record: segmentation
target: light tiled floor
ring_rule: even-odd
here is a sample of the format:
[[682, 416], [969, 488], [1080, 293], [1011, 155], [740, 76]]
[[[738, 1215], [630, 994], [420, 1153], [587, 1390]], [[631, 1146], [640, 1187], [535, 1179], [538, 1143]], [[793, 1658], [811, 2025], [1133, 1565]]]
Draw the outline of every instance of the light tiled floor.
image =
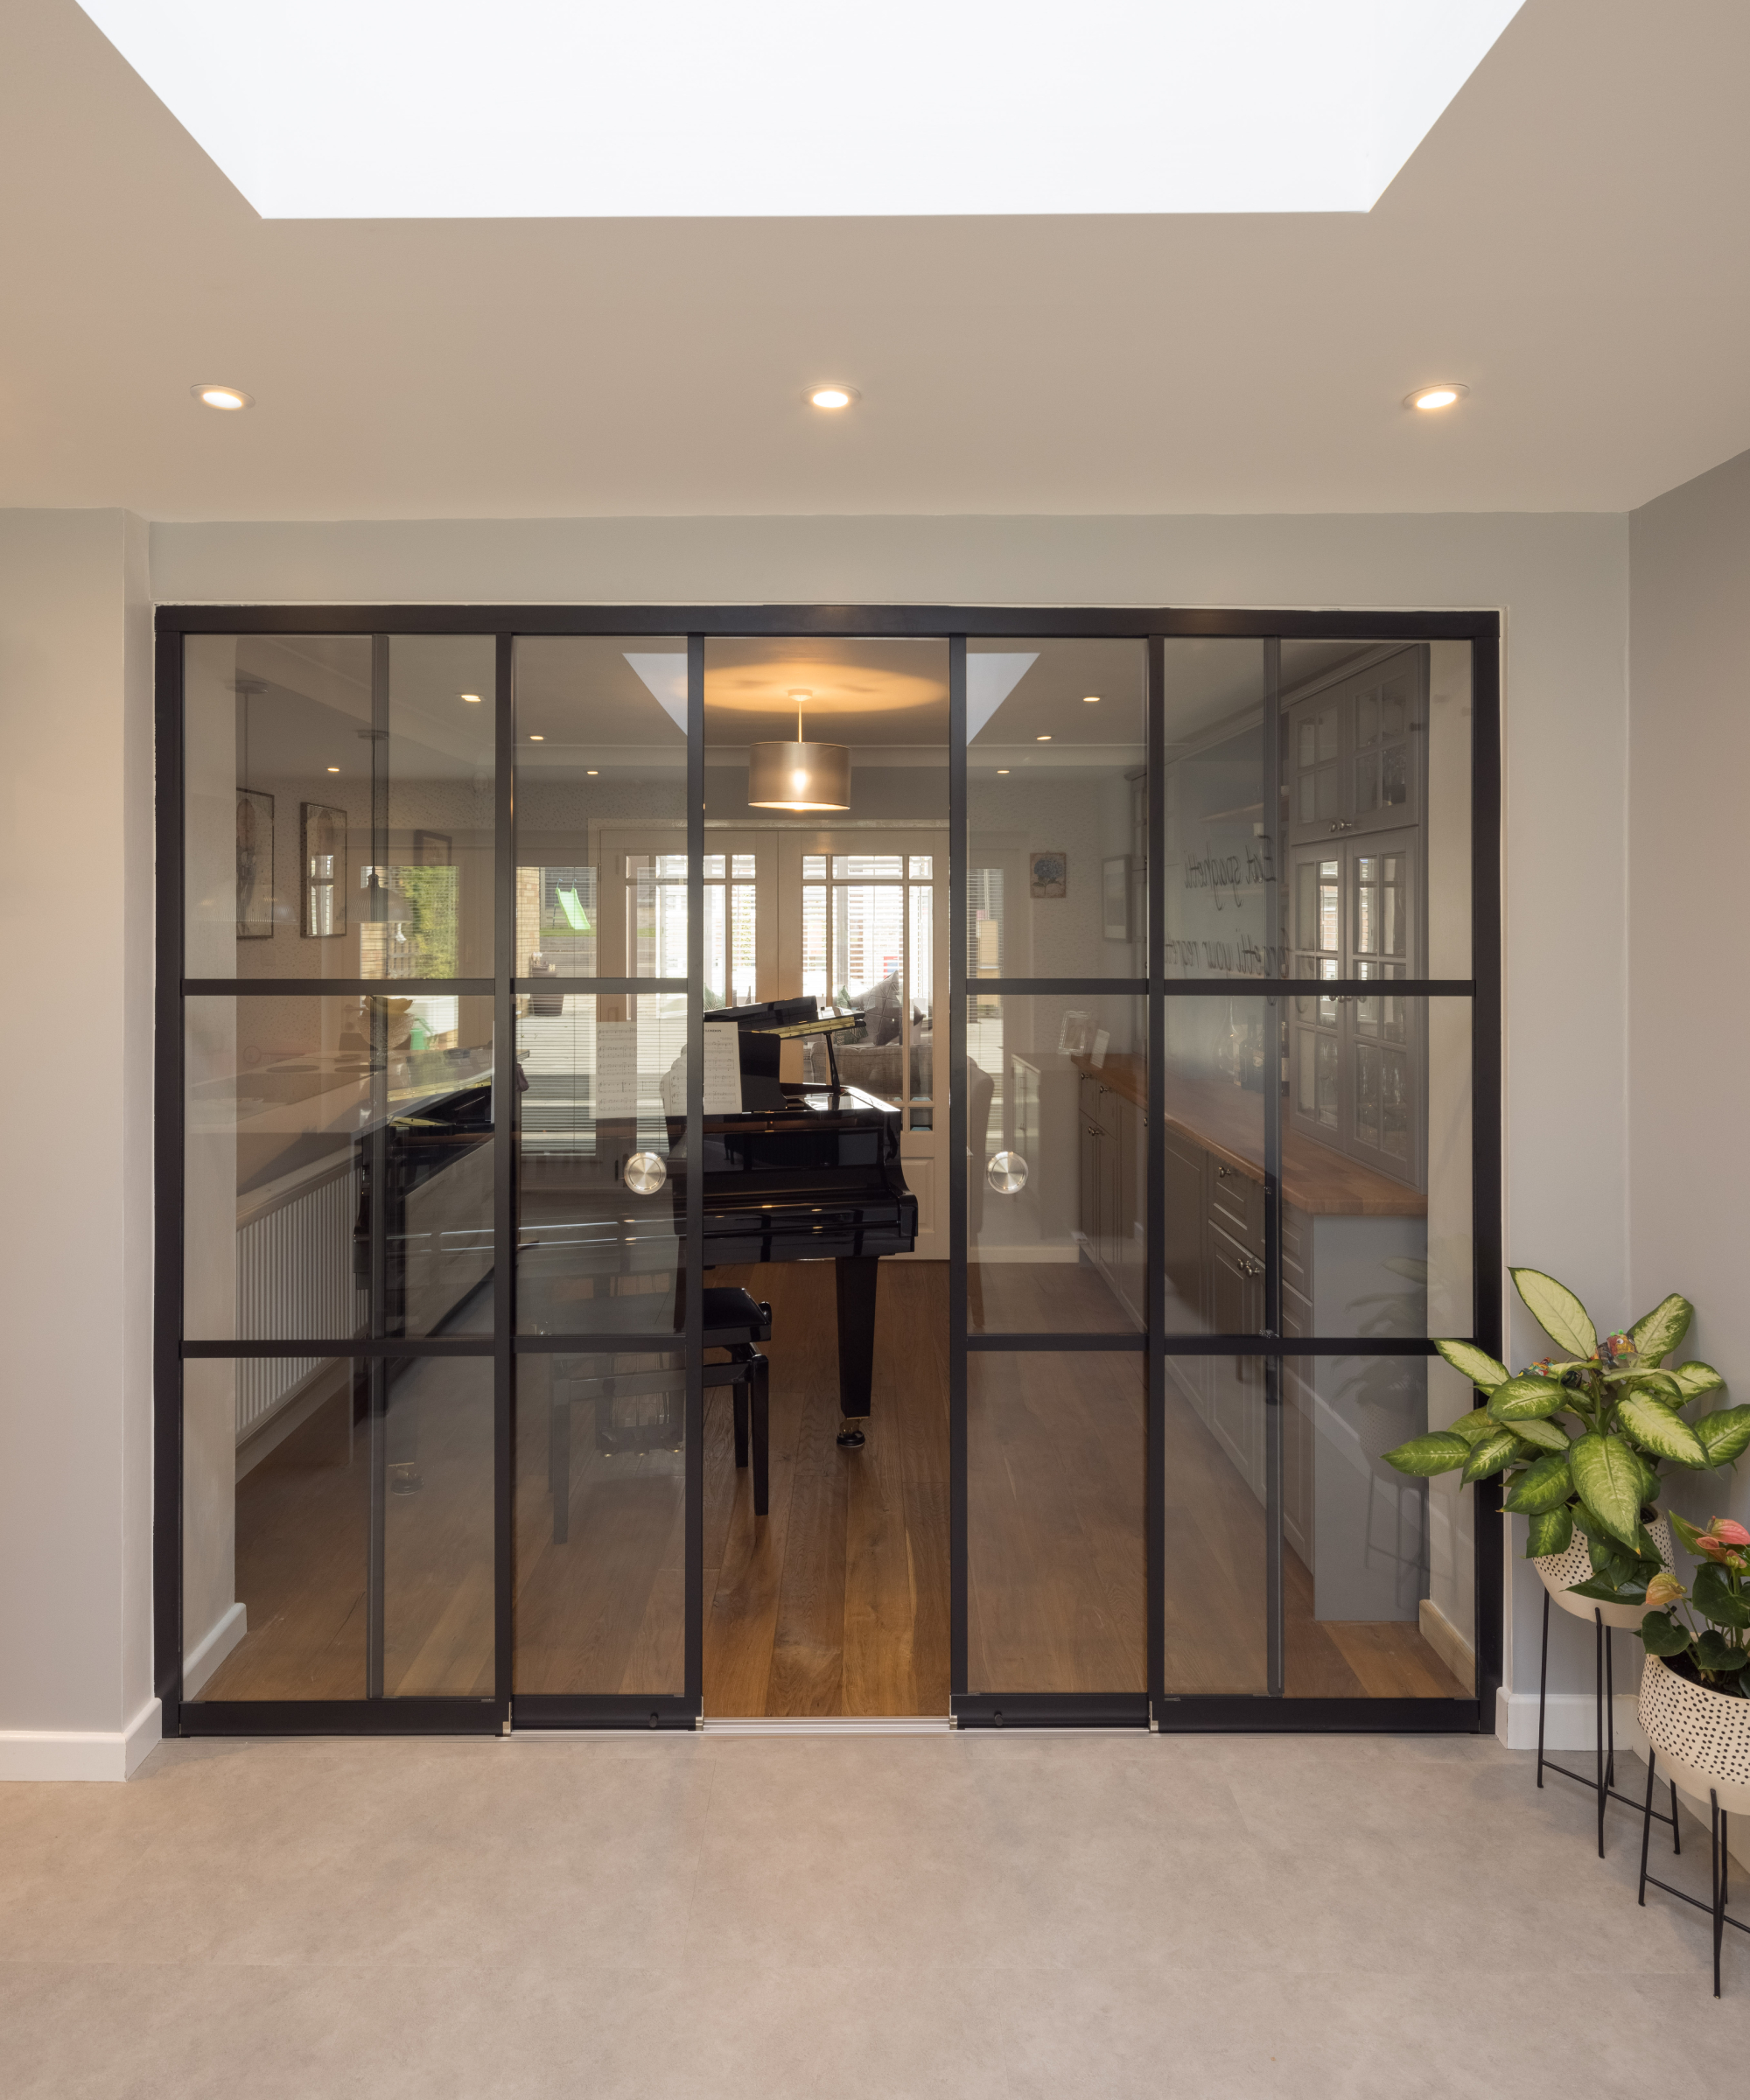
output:
[[[1750, 2020], [1750, 1942], [1730, 1933], [1725, 2001], [1712, 2000], [1706, 1920], [1657, 1895], [1635, 1907], [1639, 1818], [1613, 1809], [1608, 1859], [1592, 1855], [1590, 1797], [1560, 1782], [1537, 1796], [1527, 1758], [1477, 1740], [968, 1734], [894, 1739], [651, 1737], [497, 1742], [269, 1741], [166, 1745], [129, 1786], [0, 1786], [0, 2083], [8, 2096], [326, 2100], [326, 2096], [652, 2096], [652, 2100], [1108, 2096], [1647, 2096], [1740, 2079]], [[1674, 1879], [1703, 1886], [1705, 1835], [1691, 1822]]]

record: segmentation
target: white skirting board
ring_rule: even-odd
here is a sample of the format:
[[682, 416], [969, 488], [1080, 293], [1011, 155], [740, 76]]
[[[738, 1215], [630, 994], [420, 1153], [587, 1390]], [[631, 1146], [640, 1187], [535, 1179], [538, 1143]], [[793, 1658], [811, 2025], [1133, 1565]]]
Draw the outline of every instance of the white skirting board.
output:
[[183, 1698], [193, 1699], [247, 1633], [246, 1606], [242, 1600], [234, 1601], [219, 1620], [186, 1654], [183, 1676]]
[[129, 1778], [161, 1740], [161, 1708], [157, 1698], [151, 1698], [124, 1729], [115, 1732], [0, 1730], [0, 1781], [122, 1781]]
[[[1592, 1693], [1586, 1691], [1548, 1694], [1544, 1747], [1550, 1752], [1592, 1751], [1597, 1731]], [[1535, 1751], [1537, 1743], [1538, 1699], [1536, 1692], [1510, 1692], [1501, 1687], [1497, 1691], [1495, 1734], [1507, 1748]], [[1614, 1696], [1614, 1737], [1617, 1746], [1638, 1756], [1644, 1756], [1646, 1743], [1636, 1716], [1637, 1693], [1619, 1691]]]

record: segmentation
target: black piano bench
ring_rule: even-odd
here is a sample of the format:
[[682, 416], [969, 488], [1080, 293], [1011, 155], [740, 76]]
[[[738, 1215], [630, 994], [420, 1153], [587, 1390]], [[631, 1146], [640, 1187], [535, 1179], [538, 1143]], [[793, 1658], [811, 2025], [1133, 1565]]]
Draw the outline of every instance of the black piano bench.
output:
[[[755, 1516], [765, 1516], [769, 1511], [769, 1361], [752, 1345], [771, 1339], [770, 1303], [754, 1300], [746, 1290], [738, 1287], [706, 1287], [701, 1292], [704, 1347], [726, 1350], [731, 1359], [730, 1364], [705, 1366], [705, 1384], [732, 1384], [735, 1460], [738, 1469], [748, 1466], [751, 1432]], [[712, 1377], [745, 1363], [750, 1377]]]

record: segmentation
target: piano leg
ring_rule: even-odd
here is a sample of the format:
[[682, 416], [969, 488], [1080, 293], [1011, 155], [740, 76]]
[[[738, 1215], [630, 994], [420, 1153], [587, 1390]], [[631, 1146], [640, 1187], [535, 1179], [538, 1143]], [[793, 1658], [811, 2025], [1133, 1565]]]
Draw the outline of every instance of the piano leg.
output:
[[851, 1418], [836, 1438], [841, 1448], [861, 1448], [865, 1439], [861, 1427], [854, 1424], [870, 1413], [878, 1270], [878, 1256], [838, 1257], [836, 1264], [841, 1416]]

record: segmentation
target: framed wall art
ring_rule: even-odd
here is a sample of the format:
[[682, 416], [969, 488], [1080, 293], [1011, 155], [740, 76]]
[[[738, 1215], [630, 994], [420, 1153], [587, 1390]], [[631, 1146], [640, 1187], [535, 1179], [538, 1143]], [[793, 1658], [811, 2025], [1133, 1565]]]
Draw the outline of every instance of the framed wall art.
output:
[[241, 788], [237, 792], [236, 835], [236, 935], [239, 940], [271, 938], [274, 931], [274, 797], [270, 794]]
[[1029, 855], [1029, 894], [1035, 899], [1061, 899], [1067, 897], [1067, 854], [1061, 850], [1032, 850]]

